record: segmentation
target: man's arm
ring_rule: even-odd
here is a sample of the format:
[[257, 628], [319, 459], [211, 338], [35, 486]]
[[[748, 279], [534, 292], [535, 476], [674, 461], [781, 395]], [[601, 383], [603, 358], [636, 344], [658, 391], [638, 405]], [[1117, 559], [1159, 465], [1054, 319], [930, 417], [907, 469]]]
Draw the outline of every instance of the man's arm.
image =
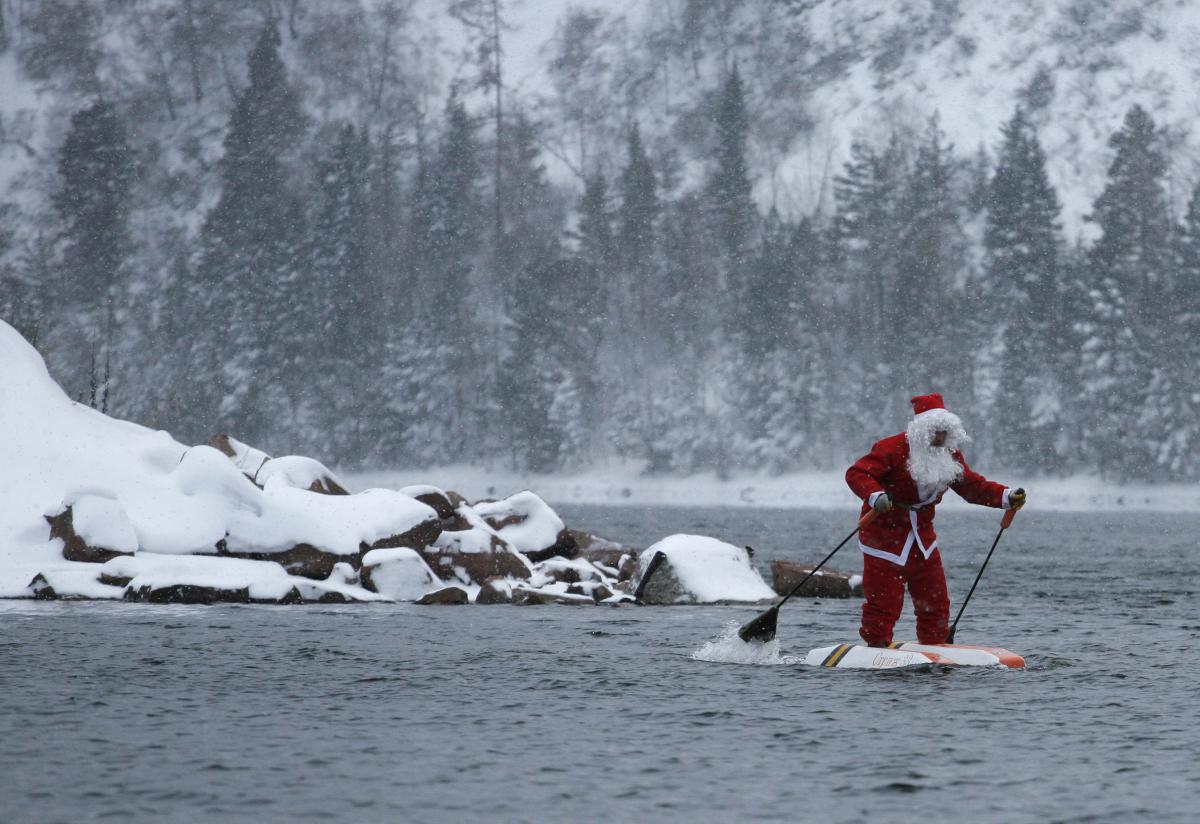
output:
[[956, 452], [955, 457], [963, 467], [963, 478], [951, 485], [952, 489], [961, 497], [971, 503], [997, 508], [1009, 509], [1009, 488], [1002, 484], [990, 480], [970, 468], [960, 452]]
[[883, 483], [892, 468], [891, 454], [883, 447], [883, 440], [873, 445], [871, 451], [856, 461], [846, 472], [846, 482], [855, 495], [866, 501], [868, 505], [874, 507], [881, 496], [886, 494]]

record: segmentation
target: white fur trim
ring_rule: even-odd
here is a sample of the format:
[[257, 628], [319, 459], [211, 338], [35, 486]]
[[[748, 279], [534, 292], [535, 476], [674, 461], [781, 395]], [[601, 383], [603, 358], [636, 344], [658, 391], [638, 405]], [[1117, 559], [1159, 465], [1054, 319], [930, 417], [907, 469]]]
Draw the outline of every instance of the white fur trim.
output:
[[1002, 508], [1006, 510], [1011, 508], [1009, 497], [1011, 490], [1010, 488], [1006, 488], [1002, 495]]

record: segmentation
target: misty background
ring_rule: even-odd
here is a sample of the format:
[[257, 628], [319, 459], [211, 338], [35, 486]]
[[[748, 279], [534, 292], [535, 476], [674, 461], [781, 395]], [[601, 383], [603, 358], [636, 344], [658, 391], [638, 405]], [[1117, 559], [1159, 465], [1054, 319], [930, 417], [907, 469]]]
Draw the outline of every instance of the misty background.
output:
[[196, 0], [0, 0], [0, 315], [35, 344], [72, 398], [197, 444], [220, 430], [276, 454], [307, 454], [343, 467], [424, 466], [466, 461], [533, 471], [581, 471], [615, 457], [664, 473], [838, 469], [905, 424], [909, 395], [940, 390], [975, 438], [967, 456], [982, 469], [1174, 481], [1200, 476], [1200, 196], [1192, 80], [1200, 79], [1195, 6], [1168, 2], [1028, 0], [999, 5], [950, 0], [836, 3], [817, 0], [672, 0], [602, 4], [491, 0], [277, 0], [226, 4]]

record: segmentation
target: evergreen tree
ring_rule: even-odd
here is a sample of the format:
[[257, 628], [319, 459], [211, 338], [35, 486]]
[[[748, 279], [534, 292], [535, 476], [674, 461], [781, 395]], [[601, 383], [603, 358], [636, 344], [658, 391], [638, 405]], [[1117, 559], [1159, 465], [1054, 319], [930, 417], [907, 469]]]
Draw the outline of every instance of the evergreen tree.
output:
[[959, 209], [953, 183], [955, 161], [935, 116], [930, 122], [926, 137], [918, 149], [900, 201], [901, 234], [895, 251], [897, 288], [893, 303], [891, 352], [905, 367], [910, 380], [915, 381], [914, 391], [921, 385], [936, 386], [962, 399], [970, 387], [963, 350], [961, 299], [958, 286], [967, 261], [966, 240], [959, 219]]
[[283, 160], [301, 137], [303, 120], [297, 96], [288, 85], [278, 50], [279, 36], [273, 24], [266, 25], [249, 57], [249, 85], [236, 100], [224, 142], [225, 154], [220, 163], [221, 197], [208, 216], [202, 234], [201, 258], [195, 274], [192, 309], [209, 318], [193, 360], [200, 371], [191, 381], [202, 393], [196, 405], [203, 426], [217, 424], [257, 441], [279, 432], [278, 424], [291, 418], [289, 383], [297, 380], [291, 369], [297, 341], [309, 333], [305, 325], [313, 319], [295, 316], [304, 307], [292, 298], [297, 279], [295, 253], [302, 246], [303, 226], [301, 206], [289, 187]]
[[1066, 342], [1060, 265], [1061, 247], [1058, 199], [1046, 175], [1044, 152], [1022, 108], [1002, 128], [1003, 141], [986, 201], [987, 213], [984, 238], [988, 301], [995, 306], [1004, 325], [1001, 380], [995, 410], [997, 419], [1003, 422], [1004, 436], [996, 439], [998, 457], [1012, 465], [1025, 465], [1044, 470], [1060, 469], [1068, 445], [1061, 436], [1069, 400], [1065, 394], [1065, 378], [1073, 367], [1060, 356]]
[[716, 136], [716, 167], [709, 182], [709, 195], [723, 252], [735, 266], [739, 265], [750, 241], [755, 213], [746, 154], [746, 145], [749, 132], [749, 123], [741, 77], [736, 64], [724, 82], [716, 103], [713, 118]]
[[[100, 101], [76, 113], [59, 154], [58, 169], [61, 186], [52, 198], [62, 222], [61, 294], [67, 298], [67, 304], [58, 308], [57, 338], [65, 361], [78, 374], [78, 365], [91, 362], [111, 364], [117, 308], [125, 303], [119, 298], [127, 280], [126, 264], [133, 249], [129, 226], [136, 161], [120, 119], [113, 105]], [[63, 376], [69, 393], [78, 396], [86, 385], [98, 385], [102, 380], [93, 369], [89, 374]]]
[[1153, 458], [1157, 473], [1176, 480], [1194, 480], [1200, 477], [1200, 397], [1195, 388], [1195, 365], [1200, 357], [1200, 183], [1192, 191], [1183, 223], [1175, 234], [1171, 286], [1171, 311], [1164, 314], [1158, 325], [1159, 348], [1171, 353], [1152, 364], [1146, 404], [1137, 423], [1138, 432], [1157, 433]]
[[319, 162], [317, 172], [321, 198], [311, 234], [314, 246], [308, 262], [308, 275], [295, 297], [308, 303], [305, 313], [314, 320], [304, 344], [304, 372], [312, 377], [306, 399], [309, 415], [317, 419], [314, 429], [324, 436], [316, 446], [320, 454], [337, 454], [345, 461], [356, 460], [358, 421], [364, 412], [361, 407], [348, 417], [343, 399], [353, 397], [361, 404], [368, 372], [382, 359], [371, 304], [380, 298], [370, 282], [368, 270], [368, 196], [366, 179], [369, 160], [369, 147], [366, 135], [357, 133], [353, 126], [346, 125], [341, 128], [328, 156]]
[[1157, 348], [1159, 319], [1169, 310], [1170, 290], [1163, 273], [1170, 271], [1169, 249], [1170, 223], [1163, 183], [1166, 165], [1161, 136], [1148, 114], [1136, 105], [1128, 113], [1121, 129], [1109, 141], [1116, 154], [1109, 168], [1107, 185], [1096, 201], [1092, 217], [1102, 232], [1090, 255], [1090, 305], [1081, 329], [1086, 335], [1082, 356], [1083, 406], [1089, 411], [1083, 446], [1094, 456], [1104, 474], [1147, 477], [1155, 461], [1154, 438], [1136, 434], [1150, 400], [1147, 392], [1155, 364], [1177, 354]]
[[594, 404], [595, 390], [593, 379], [595, 359], [593, 344], [598, 334], [601, 292], [595, 287], [596, 270], [578, 257], [530, 266], [518, 279], [513, 314], [516, 337], [513, 354], [504, 375], [520, 413], [512, 416], [513, 433], [524, 465], [534, 471], [549, 471], [585, 459], [591, 441], [586, 410]]
[[895, 314], [894, 301], [897, 290], [894, 253], [900, 236], [900, 199], [907, 166], [899, 141], [893, 138], [884, 151], [878, 152], [860, 141], [851, 144], [851, 157], [840, 176], [835, 178], [835, 194], [837, 206], [833, 229], [841, 261], [854, 291], [852, 304], [861, 307], [856, 318], [869, 350], [879, 350], [892, 335], [891, 324]]
[[484, 379], [472, 308], [477, 301], [478, 290], [474, 273], [482, 247], [483, 219], [479, 149], [472, 121], [457, 94], [452, 93], [446, 106], [444, 127], [436, 154], [430, 162], [421, 164], [414, 193], [409, 234], [414, 270], [422, 296], [422, 316], [434, 319], [427, 339], [419, 342], [419, 353], [406, 354], [409, 385], [419, 387], [423, 408], [435, 410], [435, 422], [403, 420], [401, 426], [425, 426], [424, 433], [403, 439], [412, 451], [413, 460], [442, 461], [468, 454], [465, 450], [477, 446], [484, 430], [484, 416], [495, 400], [477, 391]]
[[121, 268], [132, 249], [128, 225], [135, 172], [134, 154], [122, 124], [113, 106], [105, 102], [98, 102], [72, 116], [70, 130], [59, 153], [58, 171], [62, 184], [52, 200], [64, 223], [63, 271], [66, 278], [65, 292], [88, 307], [111, 307]]
[[626, 148], [627, 160], [620, 176], [620, 188], [621, 200], [618, 219], [618, 243], [623, 259], [624, 268], [629, 272], [643, 271], [651, 261], [660, 211], [657, 181], [648, 156], [642, 143], [638, 126], [635, 122], [628, 130]]
[[613, 217], [609, 200], [607, 181], [602, 172], [597, 171], [587, 177], [584, 192], [578, 207], [579, 216], [578, 229], [575, 236], [578, 241], [580, 257], [601, 272], [613, 271], [616, 263], [616, 250], [613, 231]]

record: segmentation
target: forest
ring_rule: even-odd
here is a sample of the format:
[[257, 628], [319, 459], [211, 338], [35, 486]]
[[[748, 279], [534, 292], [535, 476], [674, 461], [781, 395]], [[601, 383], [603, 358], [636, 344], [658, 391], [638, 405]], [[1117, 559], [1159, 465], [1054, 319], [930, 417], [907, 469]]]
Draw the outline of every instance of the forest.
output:
[[9, 89], [0, 112], [2, 163], [20, 165], [0, 191], [0, 315], [38, 347], [56, 379], [81, 403], [199, 444], [221, 430], [273, 453], [309, 454], [338, 467], [415, 467], [471, 462], [537, 472], [579, 472], [615, 459], [640, 462], [649, 474], [841, 468], [906, 422], [908, 396], [939, 390], [972, 432], [971, 463], [1045, 475], [1093, 473], [1112, 480], [1195, 480], [1200, 474], [1200, 189], [1178, 172], [1178, 145], [1147, 107], [1133, 103], [1114, 120], [1086, 238], [1069, 236], [1038, 129], [1055, 114], [1045, 74], [1004, 105], [1004, 127], [967, 148], [949, 142], [935, 95], [920, 114], [856, 136], [845, 160], [817, 173], [818, 196], [800, 196], [772, 173], [779, 159], [820, 127], [807, 103], [814, 88], [857, 58], [844, 45], [813, 42], [806, 2], [670, 2], [638, 24], [605, 9], [566, 8], [541, 52], [546, 81], [531, 92], [510, 79], [511, 4], [496, 0], [447, 1], [435, 23], [419, 1], [206, 3], [199, 0], [0, 0], [0, 70]]

